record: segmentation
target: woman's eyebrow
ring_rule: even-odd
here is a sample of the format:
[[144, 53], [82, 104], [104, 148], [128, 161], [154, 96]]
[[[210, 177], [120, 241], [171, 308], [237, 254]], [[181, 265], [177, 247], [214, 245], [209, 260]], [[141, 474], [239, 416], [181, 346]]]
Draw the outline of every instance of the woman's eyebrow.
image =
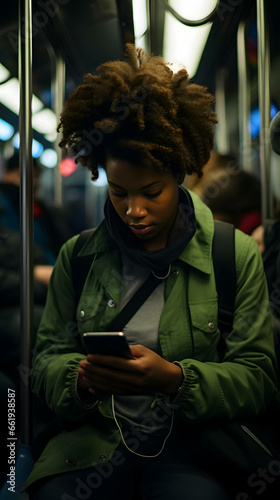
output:
[[[162, 182], [160, 179], [159, 181], [155, 181], [151, 183], [140, 188], [142, 190], [144, 190], [150, 187]], [[117, 188], [125, 190], [125, 188], [116, 184], [111, 181], [108, 180], [108, 184], [109, 184]]]

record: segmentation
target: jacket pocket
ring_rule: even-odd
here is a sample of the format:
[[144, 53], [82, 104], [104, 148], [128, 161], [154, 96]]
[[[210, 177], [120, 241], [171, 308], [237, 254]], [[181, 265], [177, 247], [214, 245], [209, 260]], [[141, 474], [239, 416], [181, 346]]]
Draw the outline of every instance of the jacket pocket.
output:
[[102, 315], [104, 311], [104, 305], [106, 302], [104, 295], [101, 291], [96, 294], [88, 293], [90, 294], [84, 293], [81, 297], [77, 307], [76, 316], [78, 327], [78, 329], [81, 334], [90, 331], [98, 331], [99, 320]]
[[190, 303], [189, 305], [191, 325], [192, 329], [194, 358], [203, 361], [207, 359], [208, 360], [216, 361], [217, 353], [217, 347], [220, 337], [220, 333], [218, 327], [218, 307], [216, 299], [208, 302]]

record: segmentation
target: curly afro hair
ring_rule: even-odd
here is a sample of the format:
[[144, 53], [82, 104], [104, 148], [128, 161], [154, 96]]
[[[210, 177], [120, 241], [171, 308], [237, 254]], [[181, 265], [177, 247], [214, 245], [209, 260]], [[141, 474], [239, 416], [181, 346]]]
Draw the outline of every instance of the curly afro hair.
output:
[[106, 167], [106, 158], [111, 157], [130, 161], [140, 165], [144, 163], [159, 169], [170, 170], [175, 176], [195, 173], [201, 177], [202, 169], [209, 159], [214, 140], [213, 124], [217, 123], [216, 115], [212, 108], [214, 99], [205, 87], [191, 83], [187, 71], [183, 68], [175, 74], [161, 57], [148, 55], [141, 49], [136, 49], [133, 44], [127, 44], [124, 61], [113, 61], [102, 64], [97, 68], [97, 75], [85, 74], [83, 83], [68, 97], [61, 114], [58, 130], [62, 132], [62, 139], [59, 146], [75, 155], [76, 161], [89, 168], [93, 180], [98, 179], [98, 166]]

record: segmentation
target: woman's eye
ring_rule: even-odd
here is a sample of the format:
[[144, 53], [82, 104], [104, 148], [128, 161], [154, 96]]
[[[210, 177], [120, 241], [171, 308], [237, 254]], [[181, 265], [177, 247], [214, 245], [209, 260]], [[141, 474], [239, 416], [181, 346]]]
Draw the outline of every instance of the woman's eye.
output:
[[[159, 191], [155, 193], [146, 193], [143, 195], [147, 198], [155, 198], [159, 196], [162, 192], [162, 190]], [[111, 194], [116, 197], [121, 198], [125, 198], [127, 196], [126, 192], [121, 193], [119, 192], [111, 191]]]
[[162, 192], [162, 190], [159, 191], [155, 193], [147, 193], [145, 196], [148, 198], [155, 198], [159, 196]]
[[121, 198], [126, 196], [126, 194], [124, 193], [118, 193], [111, 191], [113, 192], [111, 192], [113, 196]]

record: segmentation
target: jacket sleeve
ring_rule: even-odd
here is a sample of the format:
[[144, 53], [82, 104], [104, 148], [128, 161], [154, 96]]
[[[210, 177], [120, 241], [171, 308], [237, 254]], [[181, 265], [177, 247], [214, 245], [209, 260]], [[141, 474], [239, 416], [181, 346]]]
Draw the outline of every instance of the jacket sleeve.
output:
[[181, 389], [173, 402], [179, 413], [187, 420], [200, 422], [219, 418], [231, 419], [258, 415], [264, 411], [274, 397], [276, 390], [276, 362], [269, 301], [267, 286], [261, 255], [254, 240], [246, 235], [237, 232], [236, 243], [236, 257], [237, 285], [233, 329], [226, 341], [227, 348], [222, 362], [202, 362], [195, 359], [186, 359], [179, 362], [184, 374], [184, 381]]
[[75, 318], [76, 311], [74, 290], [72, 285], [71, 264], [71, 257], [75, 242], [77, 238], [73, 236], [61, 249], [51, 277], [45, 310], [38, 330], [33, 359], [31, 375], [32, 390], [37, 396], [45, 401], [52, 411], [64, 419], [74, 421], [80, 419], [93, 409], [95, 405], [86, 405], [81, 402], [77, 393], [77, 387], [78, 367], [81, 360], [85, 358]]

